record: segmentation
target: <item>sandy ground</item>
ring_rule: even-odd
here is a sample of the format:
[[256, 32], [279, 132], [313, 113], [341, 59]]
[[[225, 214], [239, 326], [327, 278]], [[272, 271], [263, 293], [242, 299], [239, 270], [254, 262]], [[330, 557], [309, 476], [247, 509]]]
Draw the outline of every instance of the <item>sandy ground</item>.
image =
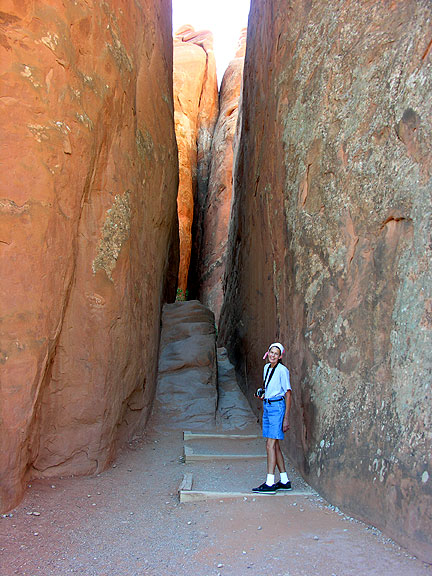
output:
[[262, 481], [255, 463], [252, 474], [247, 465], [232, 472], [230, 463], [188, 465], [183, 462], [183, 441], [181, 431], [166, 429], [154, 420], [147, 428], [152, 431], [123, 450], [112, 468], [95, 477], [33, 481], [22, 504], [0, 520], [0, 576], [23, 575], [44, 576], [74, 574], [90, 576], [209, 576], [214, 575], [347, 576], [351, 575], [432, 576], [432, 569], [386, 538], [379, 532], [336, 511], [317, 495], [280, 497], [251, 495], [246, 499], [213, 501], [179, 504], [177, 489], [185, 472], [198, 466], [201, 470], [200, 483], [213, 480], [216, 465], [220, 475], [226, 473], [226, 488], [230, 489], [230, 475], [235, 475], [237, 485], [243, 481], [246, 490]]

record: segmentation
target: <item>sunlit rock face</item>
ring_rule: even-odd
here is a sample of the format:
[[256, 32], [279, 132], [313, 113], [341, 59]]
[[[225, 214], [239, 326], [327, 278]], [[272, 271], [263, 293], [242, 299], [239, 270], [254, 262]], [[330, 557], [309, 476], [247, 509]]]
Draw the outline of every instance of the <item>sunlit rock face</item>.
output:
[[292, 426], [285, 447], [310, 482], [333, 503], [379, 527], [424, 558], [432, 559], [432, 474], [430, 470], [432, 282], [431, 274], [432, 68], [430, 2], [424, 1], [385, 3], [292, 1], [288, 11], [283, 3], [252, 1], [244, 75], [241, 141], [235, 175], [233, 216], [226, 276], [226, 295], [220, 335], [236, 362], [249, 396], [260, 381], [263, 354], [271, 341], [279, 340], [287, 346], [286, 363], [291, 371], [293, 390]]
[[213, 51], [213, 37], [210, 31], [195, 31], [192, 26], [186, 25], [177, 30], [174, 36], [174, 88], [175, 128], [178, 147], [179, 169], [178, 210], [180, 242], [180, 263], [178, 281], [178, 287], [184, 295], [187, 289], [189, 268], [191, 259], [193, 219], [200, 217], [202, 202], [207, 190], [211, 143], [218, 112], [218, 95], [215, 58]]
[[222, 281], [225, 269], [227, 243], [232, 191], [232, 173], [239, 100], [242, 80], [244, 57], [246, 45], [246, 29], [242, 31], [236, 56], [230, 63], [224, 75], [221, 86], [219, 100], [219, 114], [213, 137], [210, 174], [206, 199], [203, 208], [203, 227], [200, 260], [199, 279], [199, 299], [213, 311], [218, 322], [223, 299]]
[[132, 2], [119, 0], [69, 2], [33, 0], [7, 1], [2, 3], [3, 34], [0, 43], [2, 163], [0, 202], [0, 309], [2, 336], [0, 347], [0, 508], [4, 511], [18, 502], [28, 477], [92, 473], [103, 470], [113, 456], [116, 444], [141, 429], [147, 418], [155, 386], [161, 305], [164, 299], [174, 298], [178, 261], [178, 239], [176, 210], [177, 160], [173, 118], [171, 4], [166, 0]]

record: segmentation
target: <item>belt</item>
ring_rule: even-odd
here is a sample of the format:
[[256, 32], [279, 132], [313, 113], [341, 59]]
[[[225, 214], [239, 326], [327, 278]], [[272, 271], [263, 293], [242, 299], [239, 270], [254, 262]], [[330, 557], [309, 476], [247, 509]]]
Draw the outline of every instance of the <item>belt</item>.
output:
[[271, 399], [264, 399], [264, 402], [266, 402], [270, 404], [276, 402], [278, 402], [284, 400], [284, 397], [279, 397], [281, 398]]

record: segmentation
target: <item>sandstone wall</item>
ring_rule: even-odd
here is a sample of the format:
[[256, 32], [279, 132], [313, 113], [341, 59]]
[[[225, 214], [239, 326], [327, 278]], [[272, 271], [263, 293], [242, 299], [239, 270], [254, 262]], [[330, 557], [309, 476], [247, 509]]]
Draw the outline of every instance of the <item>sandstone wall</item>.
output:
[[210, 157], [211, 141], [218, 111], [218, 95], [215, 58], [213, 51], [213, 37], [210, 31], [195, 31], [191, 25], [185, 25], [175, 32], [174, 39], [174, 86], [175, 128], [178, 147], [179, 169], [178, 210], [180, 238], [180, 260], [178, 282], [178, 288], [185, 294], [188, 284], [188, 276], [192, 251], [193, 221], [199, 219], [202, 211], [202, 200], [206, 195]]
[[223, 299], [222, 280], [225, 270], [225, 266], [232, 191], [232, 179], [234, 148], [234, 139], [237, 124], [239, 99], [242, 82], [243, 68], [246, 45], [246, 29], [243, 29], [236, 56], [230, 63], [224, 75], [220, 89], [219, 102], [219, 114], [212, 141], [210, 174], [207, 193], [202, 208], [202, 238], [200, 247], [199, 272], [199, 299], [214, 312], [216, 321], [218, 323]]
[[161, 307], [164, 298], [174, 298], [178, 259], [178, 241], [176, 207], [177, 159], [173, 118], [171, 4], [168, 0], [130, 2], [122, 0], [62, 2], [58, 0], [2, 1], [0, 50], [2, 159], [0, 239], [1, 317], [0, 370], [0, 509], [5, 510], [16, 504], [29, 477], [100, 472], [112, 458], [116, 444], [144, 426], [154, 391]]
[[379, 527], [422, 557], [432, 561], [431, 397], [432, 303], [431, 261], [432, 24], [429, 1], [342, 2], [292, 1], [285, 3], [252, 0], [244, 74], [242, 137], [235, 178], [235, 196], [226, 279], [226, 300], [222, 314], [221, 335], [237, 364], [249, 397], [261, 378], [263, 351], [276, 338], [285, 343], [294, 388], [292, 426], [285, 447], [309, 481], [333, 503]]

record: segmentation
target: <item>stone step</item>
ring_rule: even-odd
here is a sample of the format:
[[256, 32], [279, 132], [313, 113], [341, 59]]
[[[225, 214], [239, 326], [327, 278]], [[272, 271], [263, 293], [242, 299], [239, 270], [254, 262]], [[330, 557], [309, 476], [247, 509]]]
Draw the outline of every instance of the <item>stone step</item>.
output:
[[201, 490], [203, 491], [195, 490], [181, 490], [179, 493], [180, 502], [184, 503], [211, 500], [242, 499], [279, 497], [304, 497], [316, 495], [313, 491], [309, 492], [297, 491], [294, 490], [290, 491], [279, 491], [274, 494], [263, 494], [255, 493], [251, 491], [247, 492], [211, 491]]
[[255, 493], [251, 490], [243, 490], [239, 491], [231, 490], [193, 489], [193, 473], [186, 473], [178, 489], [180, 502], [184, 503], [210, 500], [239, 499], [247, 499], [259, 497], [266, 497], [273, 496], [282, 497], [280, 496], [303, 497], [316, 496], [316, 493], [306, 485], [301, 485], [300, 489], [294, 489], [290, 491], [280, 491], [273, 494], [263, 494]]
[[264, 453], [259, 454], [255, 453], [244, 453], [240, 452], [238, 453], [216, 452], [198, 452], [187, 446], [184, 446], [184, 459], [185, 463], [197, 461], [204, 461], [227, 460], [239, 460], [262, 459], [266, 459], [266, 454]]
[[183, 431], [183, 437], [184, 441], [196, 440], [205, 439], [217, 439], [240, 440], [250, 440], [262, 438], [262, 435], [258, 434], [238, 434], [234, 433], [230, 434], [226, 433], [206, 433], [187, 431]]

